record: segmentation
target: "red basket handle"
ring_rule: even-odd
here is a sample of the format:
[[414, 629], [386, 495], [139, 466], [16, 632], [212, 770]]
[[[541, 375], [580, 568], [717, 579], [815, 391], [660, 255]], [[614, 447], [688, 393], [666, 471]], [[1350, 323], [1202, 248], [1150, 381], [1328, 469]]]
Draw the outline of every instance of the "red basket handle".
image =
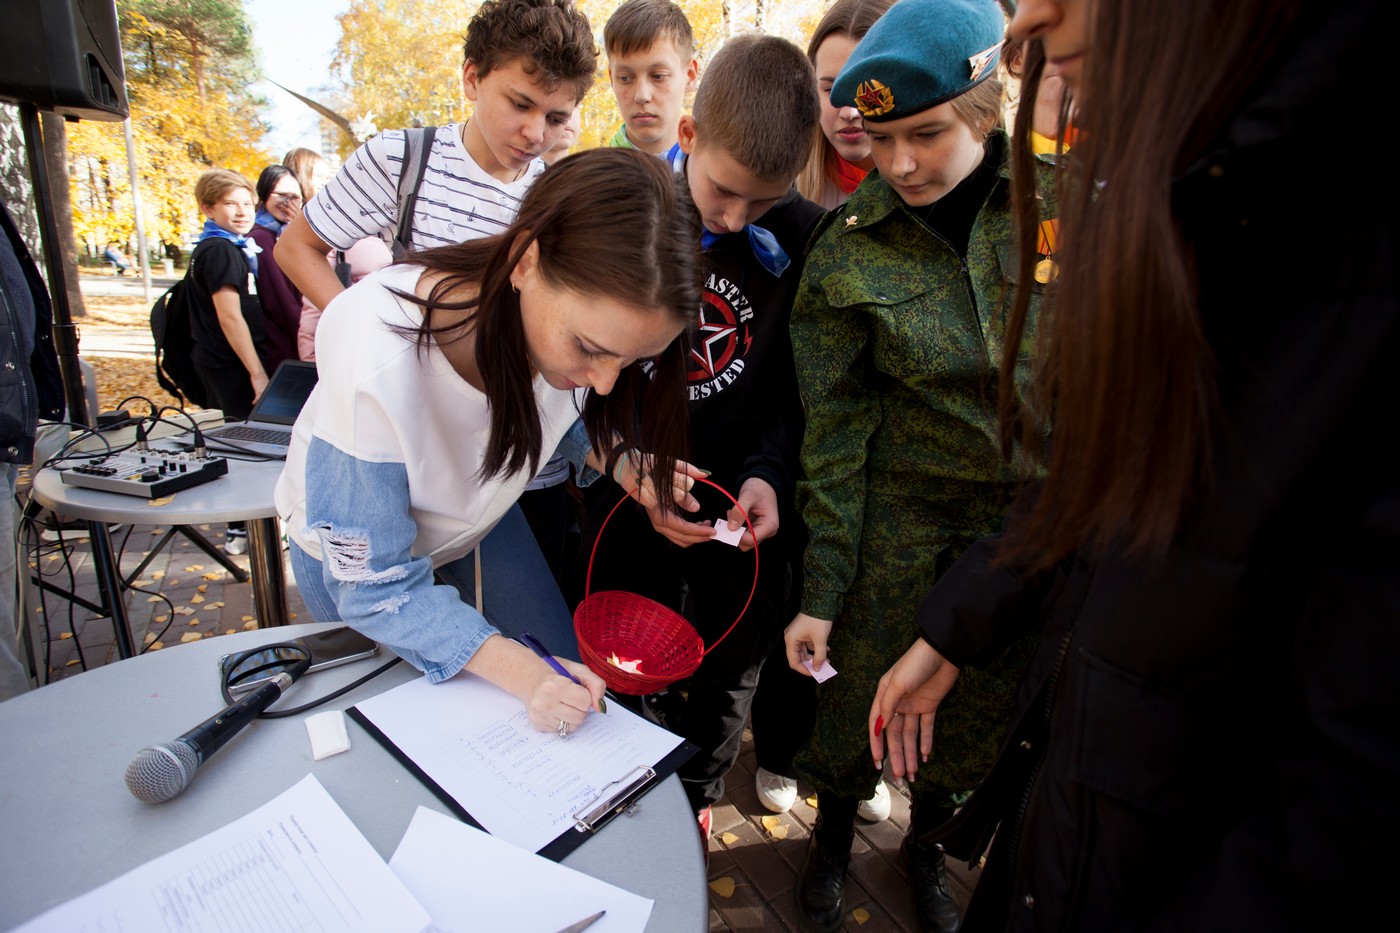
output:
[[[719, 645], [734, 629], [747, 611], [755, 592], [759, 578], [759, 561], [757, 537], [750, 519], [746, 511], [728, 491], [713, 481], [702, 477], [696, 480], [717, 489], [738, 508], [750, 533], [754, 538], [754, 579], [747, 598], [739, 613], [724, 634], [702, 652], [702, 658]], [[585, 601], [591, 592], [591, 577], [599, 543], [608, 523], [621, 505], [632, 498], [630, 493], [624, 493], [623, 497], [612, 507], [604, 521], [600, 526], [591, 551], [585, 582]]]

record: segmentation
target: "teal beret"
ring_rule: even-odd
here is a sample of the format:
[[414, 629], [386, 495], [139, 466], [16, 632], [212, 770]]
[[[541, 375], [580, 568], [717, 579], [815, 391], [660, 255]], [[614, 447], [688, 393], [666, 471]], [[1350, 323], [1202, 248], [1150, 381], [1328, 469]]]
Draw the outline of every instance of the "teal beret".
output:
[[895, 120], [935, 107], [964, 93], [995, 74], [1007, 22], [996, 0], [897, 0], [858, 43], [831, 88], [830, 101], [836, 107], [856, 106], [868, 123]]

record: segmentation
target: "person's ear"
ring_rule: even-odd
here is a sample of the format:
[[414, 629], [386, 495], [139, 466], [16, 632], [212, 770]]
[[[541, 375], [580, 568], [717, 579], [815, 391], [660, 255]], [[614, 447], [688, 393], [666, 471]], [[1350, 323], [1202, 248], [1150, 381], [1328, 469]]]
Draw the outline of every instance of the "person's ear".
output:
[[689, 114], [682, 114], [678, 126], [678, 141], [683, 152], [690, 156], [693, 152], [696, 144], [696, 125], [693, 117]]
[[[539, 254], [538, 239], [532, 239], [512, 270], [510, 276], [510, 282], [513, 289], [518, 293], [529, 282], [533, 279], [538, 270]], [[522, 231], [517, 236], [516, 241], [517, 245], [521, 239], [529, 236], [529, 231]]]
[[697, 58], [692, 58], [686, 68], [687, 81], [684, 90], [688, 92], [696, 89], [698, 82], [699, 63]]
[[480, 76], [474, 62], [468, 59], [464, 63], [462, 71], [462, 84], [464, 97], [473, 102], [478, 101]]
[[213, 219], [213, 215], [212, 211], [213, 205], [200, 204], [200, 210], [202, 215], [209, 219]]

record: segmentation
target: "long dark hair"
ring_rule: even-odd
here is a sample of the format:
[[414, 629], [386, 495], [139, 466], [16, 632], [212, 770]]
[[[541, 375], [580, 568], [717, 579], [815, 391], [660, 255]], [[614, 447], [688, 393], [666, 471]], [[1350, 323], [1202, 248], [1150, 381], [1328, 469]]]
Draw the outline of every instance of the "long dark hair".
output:
[[[594, 449], [607, 455], [609, 472], [619, 451], [637, 448], [655, 457], [653, 471], [665, 477], [686, 454], [687, 422], [686, 368], [687, 334], [699, 313], [702, 281], [699, 219], [681, 181], [658, 158], [629, 149], [604, 147], [569, 156], [554, 165], [530, 188], [511, 227], [500, 235], [412, 253], [403, 260], [442, 274], [426, 299], [402, 292], [397, 293], [424, 309], [421, 325], [408, 333], [421, 349], [475, 334], [475, 357], [490, 407], [491, 431], [482, 469], [483, 478], [537, 469], [544, 450], [518, 296], [511, 287], [510, 274], [532, 241], [539, 244], [539, 273], [551, 284], [585, 294], [605, 294], [672, 317], [687, 328], [651, 365], [650, 378], [639, 363], [624, 369], [607, 396], [588, 391], [582, 413]], [[660, 483], [657, 490], [663, 508], [671, 508], [670, 484]], [[452, 297], [461, 290], [476, 294], [467, 300]], [[450, 321], [438, 322], [438, 312], [449, 312]], [[455, 312], [470, 311], [465, 321]]]
[[[1041, 361], [1034, 411], [1014, 411], [1013, 366], [1026, 320], [1028, 292], [1020, 291], [1013, 306], [1001, 372], [1002, 440], [1006, 448], [1017, 434], [1031, 444], [1042, 425], [1052, 424], [1047, 481], [1029, 514], [1009, 534], [1001, 557], [1045, 568], [1082, 546], [1123, 545], [1132, 553], [1157, 554], [1170, 543], [1195, 492], [1208, 480], [1208, 433], [1216, 402], [1212, 357], [1200, 317], [1191, 243], [1178, 227], [1171, 203], [1171, 181], [1196, 159], [1252, 89], [1296, 15], [1299, 0], [1095, 0], [1088, 11], [1087, 54], [1074, 106], [1080, 134], [1058, 177], [1060, 214], [1059, 276], [1042, 301], [1039, 323]], [[1013, 196], [1019, 231], [1035, 231], [1038, 220], [1029, 138], [1037, 88], [1046, 62], [1039, 41], [1027, 42], [1022, 102], [1017, 113]], [[1020, 282], [1032, 280], [1037, 237], [1021, 233]]]

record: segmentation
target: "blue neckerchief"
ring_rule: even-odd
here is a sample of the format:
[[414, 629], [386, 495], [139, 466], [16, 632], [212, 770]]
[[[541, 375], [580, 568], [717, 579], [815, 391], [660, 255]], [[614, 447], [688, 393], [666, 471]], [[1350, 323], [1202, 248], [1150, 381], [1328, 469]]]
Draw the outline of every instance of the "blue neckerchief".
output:
[[272, 215], [263, 207], [259, 207], [255, 214], [255, 224], [268, 229], [279, 237], [285, 225], [285, 224]]
[[218, 225], [212, 220], [207, 219], [202, 230], [199, 241], [214, 237], [226, 239], [232, 242], [243, 250], [248, 260], [252, 272], [257, 275], [257, 255], [262, 251], [256, 242], [245, 236], [234, 233]]
[[[764, 268], [776, 277], [780, 277], [792, 261], [782, 248], [773, 234], [766, 229], [750, 223], [744, 229], [748, 236], [749, 243], [757, 259]], [[715, 234], [707, 229], [703, 229], [701, 240], [702, 249], [707, 250], [723, 237], [737, 234]]]
[[[766, 229], [749, 223], [743, 230], [747, 232], [750, 245], [757, 259], [764, 268], [776, 277], [780, 277], [791, 264], [790, 258], [783, 249], [774, 235]], [[667, 155], [674, 172], [684, 174], [686, 166], [686, 157], [677, 144]], [[702, 227], [701, 248], [707, 250], [722, 238], [733, 234], [716, 234]]]

